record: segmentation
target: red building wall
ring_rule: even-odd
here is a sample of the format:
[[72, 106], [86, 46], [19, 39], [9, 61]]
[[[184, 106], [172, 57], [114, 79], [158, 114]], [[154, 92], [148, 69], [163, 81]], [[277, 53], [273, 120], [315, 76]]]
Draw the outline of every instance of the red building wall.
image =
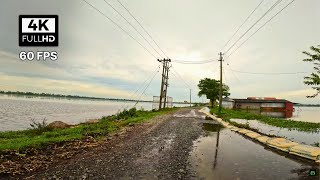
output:
[[293, 115], [294, 108], [293, 107], [293, 103], [288, 101], [285, 103], [285, 117], [288, 118], [292, 117]]

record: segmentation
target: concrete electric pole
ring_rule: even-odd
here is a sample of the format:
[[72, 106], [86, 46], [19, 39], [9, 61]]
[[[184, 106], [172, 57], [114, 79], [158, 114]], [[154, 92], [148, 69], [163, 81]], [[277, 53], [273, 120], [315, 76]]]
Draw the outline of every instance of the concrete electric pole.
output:
[[167, 61], [166, 70], [166, 80], [164, 84], [165, 84], [164, 97], [164, 108], [165, 108], [167, 104], [167, 99], [168, 101], [167, 96], [167, 92], [169, 84], [168, 82], [169, 76], [168, 77], [169, 73], [169, 70], [171, 66], [169, 68], [169, 62], [171, 62], [171, 61], [170, 59], [168, 63]]
[[190, 108], [191, 106], [191, 88], [190, 90]]
[[223, 86], [222, 81], [222, 67], [223, 55], [220, 51], [219, 55], [220, 57], [219, 62], [220, 60], [220, 83], [219, 98], [219, 107], [218, 112], [221, 113], [222, 103], [222, 86], [223, 88], [222, 84]]
[[162, 76], [161, 87], [160, 94], [159, 107], [159, 111], [162, 107], [162, 101], [164, 98], [163, 104], [164, 102], [163, 108], [167, 107], [166, 106], [167, 96], [168, 83], [168, 79], [169, 67], [170, 69], [169, 64], [170, 61], [171, 63], [171, 59], [166, 59], [160, 60], [158, 59], [159, 62], [162, 62], [163, 66]]

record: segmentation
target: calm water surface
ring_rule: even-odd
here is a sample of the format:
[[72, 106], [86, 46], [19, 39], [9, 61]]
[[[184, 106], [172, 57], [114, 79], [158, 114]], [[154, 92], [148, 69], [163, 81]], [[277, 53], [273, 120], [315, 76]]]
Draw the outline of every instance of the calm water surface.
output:
[[[55, 121], [62, 121], [71, 124], [75, 124], [86, 121], [92, 119], [99, 118], [117, 113], [119, 109], [128, 108], [132, 107], [136, 102], [110, 101], [95, 100], [73, 99], [60, 98], [42, 97], [11, 96], [5, 95], [0, 95], [0, 131], [19, 130], [26, 129], [30, 127], [30, 120], [34, 119], [38, 121], [42, 121], [45, 117], [48, 123]], [[152, 103], [141, 103], [139, 102], [136, 107], [139, 109], [143, 108], [146, 110], [152, 110]], [[179, 105], [173, 104], [176, 106], [186, 106], [184, 105]]]
[[319, 123], [320, 123], [320, 107], [299, 107], [295, 106], [295, 112], [293, 113], [293, 117], [289, 119], [300, 121], [314, 122]]

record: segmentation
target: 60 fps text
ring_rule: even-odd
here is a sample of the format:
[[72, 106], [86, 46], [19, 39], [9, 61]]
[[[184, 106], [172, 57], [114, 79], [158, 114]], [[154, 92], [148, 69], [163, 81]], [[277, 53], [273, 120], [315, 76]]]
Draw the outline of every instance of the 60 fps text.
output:
[[56, 61], [58, 58], [58, 53], [55, 51], [39, 51], [35, 52], [31, 51], [21, 51], [19, 55], [20, 60], [24, 61], [25, 60], [33, 61], [34, 60], [39, 60], [37, 61], [44, 60], [42, 61], [49, 60]]

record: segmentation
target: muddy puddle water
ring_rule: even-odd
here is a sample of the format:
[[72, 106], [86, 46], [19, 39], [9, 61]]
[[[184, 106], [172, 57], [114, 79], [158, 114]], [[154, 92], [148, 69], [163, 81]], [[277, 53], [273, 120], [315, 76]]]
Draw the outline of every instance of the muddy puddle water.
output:
[[241, 124], [245, 124], [248, 123], [250, 127], [258, 129], [262, 133], [274, 135], [286, 138], [299, 143], [311, 145], [315, 143], [320, 143], [320, 130], [317, 132], [306, 132], [294, 130], [292, 130], [285, 128], [281, 128], [272, 126], [265, 124], [262, 123], [256, 120], [235, 119], [230, 119], [230, 120]]
[[310, 177], [308, 174], [310, 169], [317, 169], [318, 172], [320, 167], [310, 162], [301, 161], [293, 158], [289, 158], [285, 157], [285, 154], [277, 153], [261, 145], [225, 128], [222, 128], [221, 125], [215, 124], [211, 121], [207, 121], [209, 122], [203, 123], [204, 135], [197, 139], [194, 143], [193, 149], [190, 154], [190, 158], [191, 168], [196, 174], [197, 179], [242, 179], [246, 180], [251, 179], [319, 179], [319, 177]]

